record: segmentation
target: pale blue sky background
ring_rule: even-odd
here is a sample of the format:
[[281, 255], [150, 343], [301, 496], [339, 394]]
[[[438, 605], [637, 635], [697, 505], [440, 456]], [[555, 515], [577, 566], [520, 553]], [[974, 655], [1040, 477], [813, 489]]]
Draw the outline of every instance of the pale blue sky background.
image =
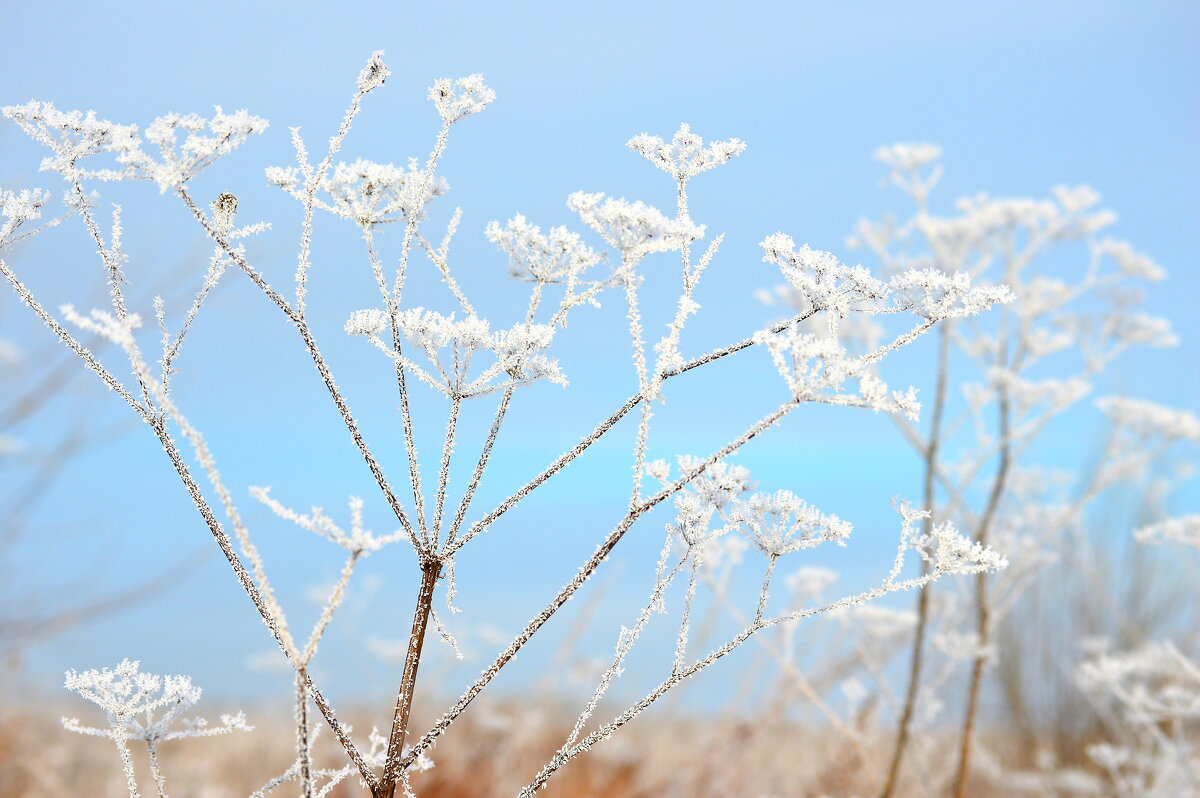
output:
[[[277, 3], [13, 4], [5, 10], [6, 46], [0, 53], [0, 103], [40, 99], [143, 125], [162, 112], [245, 108], [272, 121], [271, 129], [195, 182], [198, 197], [234, 190], [246, 220], [267, 219], [276, 229], [250, 245], [267, 275], [284, 287], [294, 267], [297, 203], [266, 188], [260, 168], [290, 163], [287, 128], [298, 124], [316, 152], [335, 128], [365, 57], [383, 48], [394, 75], [368, 102], [342, 154], [389, 162], [426, 154], [438, 120], [423, 95], [433, 78], [482, 72], [499, 95], [492, 108], [456, 127], [443, 166], [453, 191], [434, 206], [432, 236], [457, 204], [466, 214], [455, 247], [461, 279], [497, 323], [512, 323], [525, 287], [504, 280], [505, 263], [481, 235], [484, 223], [522, 212], [537, 224], [581, 227], [562, 204], [572, 190], [604, 191], [670, 208], [672, 184], [623, 145], [639, 131], [668, 136], [685, 120], [705, 138], [743, 138], [747, 153], [694, 184], [692, 216], [728, 238], [698, 297], [705, 308], [685, 344], [692, 353], [742, 337], [773, 317], [751, 294], [777, 282], [756, 244], [775, 230], [852, 258], [843, 241], [859, 218], [908, 209], [870, 154], [881, 143], [923, 139], [944, 145], [946, 171], [935, 208], [962, 194], [1045, 196], [1054, 184], [1089, 182], [1121, 216], [1112, 234], [1131, 240], [1168, 269], [1170, 280], [1148, 290], [1147, 309], [1172, 319], [1184, 346], [1123, 359], [1110, 377], [1110, 387], [1196, 410], [1200, 230], [1197, 43], [1200, 7], [1186, 2], [507, 3]], [[240, 275], [230, 274], [198, 324], [178, 380], [179, 399], [207, 435], [233, 488], [270, 483], [280, 501], [338, 512], [351, 492], [371, 497], [371, 483], [289, 329]], [[147, 431], [136, 429], [73, 463], [42, 509], [39, 535], [12, 564], [33, 587], [45, 587], [47, 558], [105, 587], [127, 584], [190, 552], [215, 548]], [[460, 574], [463, 614], [453, 619], [472, 649], [489, 654], [548, 599], [621, 513], [632, 430], [627, 428], [464, 554]], [[223, 563], [212, 556], [156, 603], [68, 633], [28, 652], [24, 678], [52, 685], [66, 667], [94, 667], [135, 656], [158, 672], [187, 672], [216, 692], [253, 693], [280, 681], [244, 666], [271, 643]], [[886, 418], [804, 410], [742, 457], [769, 489], [789, 487], [860, 528], [850, 548], [813, 559], [844, 569], [847, 587], [871, 584], [889, 560], [896, 527], [888, 498], [919, 493], [915, 460]], [[497, 449], [497, 469], [474, 506], [483, 511], [577, 439], [628, 395], [633, 382], [615, 296], [599, 311], [583, 310], [564, 336], [562, 359], [573, 389], [538, 386], [523, 396]], [[397, 483], [403, 471], [386, 363], [339, 331], [347, 311], [372, 303], [370, 279], [352, 234], [322, 218], [315, 255], [313, 318], [336, 374]], [[394, 678], [361, 641], [398, 639], [409, 621], [409, 558], [398, 548], [371, 560], [322, 665], [350, 695], [389, 690]], [[781, 400], [782, 390], [762, 357], [749, 354], [717, 376], [693, 381], [709, 398], [674, 397], [660, 412], [651, 456], [708, 451]], [[167, 293], [187, 297], [205, 251], [178, 205], [137, 184], [105, 189], [107, 198], [127, 203], [131, 290], [184, 270]], [[301, 628], [313, 614], [304, 589], [335, 577], [337, 552], [274, 520], [244, 497], [243, 506]], [[11, 261], [49, 303], [87, 304], [100, 274], [78, 229], [18, 252]], [[664, 517], [640, 524], [614, 558], [604, 626], [589, 652], [609, 651], [617, 623], [629, 622], [646, 583]], [[58, 187], [35, 167], [42, 154], [11, 125], [0, 126], [0, 185]], [[1055, 464], [1079, 463], [1096, 441], [1099, 415], [1086, 409], [1057, 427], [1043, 456]], [[123, 417], [112, 396], [82, 379], [64, 410], [104, 425]], [[46, 339], [5, 300], [2, 334], [30, 347]], [[528, 651], [512, 685], [539, 673], [565, 623]], [[427, 464], [434, 463], [443, 410], [420, 401]], [[449, 310], [428, 270], [413, 279], [419, 301]], [[922, 386], [927, 345], [891, 374]], [[456, 671], [447, 662], [430, 669], [452, 690], [477, 670], [478, 660]], [[482, 431], [482, 411], [465, 419], [463, 452], [471, 452]], [[62, 420], [51, 415], [18, 433], [36, 441]], [[721, 695], [732, 694], [732, 670], [705, 683]], [[385, 507], [368, 498], [368, 520], [386, 530]], [[665, 300], [666, 278], [649, 292]]]

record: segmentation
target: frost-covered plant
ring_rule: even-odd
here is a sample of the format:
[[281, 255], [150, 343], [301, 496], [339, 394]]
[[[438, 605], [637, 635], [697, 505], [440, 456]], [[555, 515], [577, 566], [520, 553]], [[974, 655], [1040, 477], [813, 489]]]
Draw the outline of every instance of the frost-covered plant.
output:
[[[950, 321], [938, 327], [933, 396], [927, 397], [922, 430], [900, 413], [892, 415], [923, 460], [927, 533], [939, 519], [953, 519], [982, 545], [996, 544], [1013, 562], [1003, 573], [977, 575], [971, 617], [961, 614], [962, 602], [943, 602], [937, 619], [930, 585], [920, 588], [907, 686], [897, 707], [898, 734], [881, 795], [895, 795], [915, 723], [941, 711], [949, 679], [966, 663], [968, 685], [951, 794], [965, 797], [984, 670], [994, 657], [993, 631], [1038, 567], [1054, 558], [1084, 522], [1089, 505], [1104, 492], [1142, 472], [1174, 440], [1196, 437], [1186, 414], [1124, 397], [1097, 402], [1112, 423], [1101, 466], [1070, 489], [1071, 499], [1060, 501], [1058, 492], [1029, 490], [1038, 481], [1029, 459], [1030, 448], [1052, 420], [1085, 399], [1099, 373], [1132, 346], [1171, 346], [1178, 342], [1166, 321], [1138, 312], [1139, 282], [1161, 280], [1165, 270], [1126, 243], [1102, 235], [1116, 217], [1098, 206], [1101, 197], [1089, 187], [1056, 187], [1048, 200], [994, 198], [983, 194], [958, 200], [951, 214], [938, 215], [928, 200], [942, 173], [940, 147], [919, 142], [879, 148], [875, 156], [888, 167], [891, 181], [911, 199], [916, 209], [906, 221], [860, 222], [849, 244], [871, 250], [893, 276], [887, 281], [779, 237], [764, 243], [769, 258], [780, 264], [788, 283], [761, 297], [800, 310], [828, 308], [828, 318], [810, 332], [808, 348], [872, 347], [882, 331], [860, 323], [847, 328], [843, 318], [883, 300], [900, 309]], [[1066, 272], [1049, 257], [1072, 243], [1084, 253], [1080, 265]], [[931, 638], [947, 664], [932, 675], [926, 673], [926, 641]], [[976, 306], [1007, 299], [997, 312], [975, 318]], [[956, 418], [952, 387], [959, 385], [964, 400]]]
[[1079, 687], [1098, 709], [1113, 737], [1113, 741], [1089, 745], [1087, 754], [1105, 771], [1117, 798], [1164, 798], [1194, 793], [1200, 781], [1200, 753], [1195, 745], [1196, 723], [1200, 716], [1200, 665], [1179, 651], [1171, 642], [1150, 643], [1131, 651], [1117, 652], [1101, 648], [1079, 666], [1076, 676]]
[[[768, 261], [778, 264], [797, 300], [794, 316], [697, 357], [683, 354], [683, 329], [700, 308], [694, 291], [724, 240], [717, 235], [697, 259], [691, 247], [707, 233], [689, 214], [688, 181], [742, 152], [740, 140], [706, 143], [684, 125], [669, 143], [643, 133], [628, 144], [673, 178], [677, 200], [673, 216], [642, 203], [576, 191], [566, 202], [615, 254], [609, 274], [591, 278], [603, 257], [563, 227], [544, 233], [521, 216], [485, 228], [517, 279], [532, 283], [525, 318], [499, 325], [482, 317], [455, 277], [448, 251], [462, 217], [455, 211], [439, 246], [426, 239], [427, 206], [449, 188], [436, 174], [453, 126], [484, 109], [496, 96], [479, 75], [436, 82], [428, 93], [442, 122], [430, 155], [403, 168], [366, 161], [335, 162], [366, 96], [383, 85], [389, 71], [377, 52], [360, 73], [349, 107], [322, 158], [315, 165], [298, 130], [291, 131], [296, 166], [267, 168], [265, 178], [301, 203], [294, 296], [270, 284], [240, 241], [268, 229], [264, 223], [236, 226], [244, 203], [224, 192], [206, 209], [192, 197], [190, 182], [199, 172], [267, 127], [249, 113], [162, 116], [143, 131], [35, 102], [2, 111], [53, 153], [42, 168], [62, 174], [69, 186], [61, 218], [79, 217], [91, 238], [107, 279], [111, 307], [82, 313], [65, 304], [57, 314], [42, 305], [4, 259], [0, 272], [37, 317], [149, 426], [240, 583], [293, 669], [296, 701], [296, 762], [259, 792], [294, 779], [305, 798], [326, 793], [355, 772], [376, 798], [413, 793], [409, 775], [430, 765], [426, 755], [437, 740], [558, 610], [589, 581], [636, 522], [670, 499], [675, 503], [650, 595], [639, 617], [618, 639], [615, 655], [565, 743], [523, 791], [530, 795], [569, 761], [637, 716], [671, 689], [762, 632], [955, 574], [979, 574], [1005, 567], [1004, 557], [959, 533], [954, 523], [901, 503], [899, 543], [892, 566], [875, 587], [808, 607], [773, 607], [769, 596], [777, 561], [824, 542], [845, 543], [850, 524], [786, 491], [753, 494], [747, 471], [727, 460], [802, 404], [823, 403], [916, 417], [920, 407], [914, 389], [891, 391], [875, 371], [884, 358], [945, 321], [966, 319], [1014, 298], [1006, 286], [976, 284], [967, 269], [935, 269], [924, 263], [880, 279], [776, 232], [761, 243]], [[379, 536], [363, 528], [363, 499], [350, 499], [348, 526], [313, 508], [308, 514], [291, 509], [264, 487], [250, 493], [280, 516], [336, 545], [344, 559], [340, 575], [305, 641], [295, 637], [255, 543], [204, 437], [176, 400], [171, 381], [186, 337], [216, 283], [230, 270], [241, 271], [275, 306], [294, 329], [343, 425], [400, 528]], [[412, 734], [411, 710], [429, 624], [448, 637], [432, 608], [439, 583], [452, 599], [456, 556], [463, 548], [613, 430], [639, 405], [628, 508], [570, 579], [423, 735]], [[565, 376], [548, 353], [569, 315], [611, 287], [623, 288], [636, 389], [627, 401], [516, 491], [468, 525], [466, 519], [517, 390], [544, 378], [565, 386]], [[359, 747], [313, 680], [310, 666], [359, 562], [398, 542], [412, 547], [417, 562], [415, 609], [388, 732]], [[345, 219], [362, 235], [366, 272], [380, 293], [376, 307], [348, 311], [345, 332], [368, 339], [396, 381], [408, 484], [399, 491], [367, 442], [317, 343], [307, 315], [315, 211]], [[83, 183], [98, 180], [147, 180], [178, 200], [214, 247], [199, 293], [181, 320], [168, 319], [163, 301], [153, 303], [162, 349], [156, 363], [145, 355], [142, 315], [126, 307], [122, 210], [114, 205], [107, 233], [96, 215], [99, 199]], [[679, 458], [677, 470], [647, 458], [652, 404], [661, 400], [668, 380], [755, 346], [766, 347], [783, 381], [780, 404], [709, 454]], [[675, 652], [668, 676], [643, 699], [590, 731], [586, 726], [652, 615], [666, 609], [668, 587], [679, 575], [687, 575]], [[706, 654], [694, 654], [689, 635], [691, 609], [700, 585], [751, 545], [766, 558], [757, 599], [741, 630]], [[668, 251], [679, 255], [681, 286], [665, 335], [651, 344], [643, 324], [639, 290], [644, 260]], [[448, 503], [451, 463], [459, 449], [460, 405], [499, 394], [492, 421], [458, 503]], [[413, 409], [414, 376], [450, 405], [436, 472], [421, 468]], [[34, 232], [50, 198], [41, 192], [5, 192], [0, 252]], [[877, 317], [907, 319], [861, 354], [803, 331], [800, 325], [818, 319], [831, 332]], [[423, 252], [449, 291], [451, 310], [407, 306], [404, 288], [417, 251]], [[314, 705], [349, 758], [349, 765], [317, 767], [312, 759]], [[114, 343], [127, 359], [127, 379], [82, 345], [71, 326]], [[376, 234], [387, 223], [402, 228], [397, 269], [386, 273]], [[209, 486], [202, 488], [184, 454], [187, 445]], [[143, 150], [143, 138], [162, 154], [152, 157]], [[171, 695], [191, 695], [175, 680]], [[91, 682], [112, 683], [101, 671]], [[91, 168], [98, 157], [114, 163]]]
[[201, 691], [187, 676], [162, 676], [141, 672], [137, 661], [124, 660], [113, 669], [89, 670], [82, 672], [68, 671], [64, 686], [104, 709], [108, 722], [107, 730], [84, 726], [75, 718], [62, 718], [64, 727], [77, 733], [107, 737], [116, 744], [131, 797], [140, 795], [127, 740], [139, 740], [147, 745], [150, 768], [159, 797], [166, 797], [165, 780], [158, 762], [158, 745], [163, 742], [187, 738], [221, 735], [239, 731], [253, 731], [242, 713], [221, 715], [221, 726], [209, 726], [206, 719], [180, 717], [200, 701]]

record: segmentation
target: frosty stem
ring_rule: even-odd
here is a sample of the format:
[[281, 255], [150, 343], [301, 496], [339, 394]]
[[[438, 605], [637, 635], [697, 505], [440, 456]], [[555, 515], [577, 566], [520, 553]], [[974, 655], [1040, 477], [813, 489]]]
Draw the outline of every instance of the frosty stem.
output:
[[417, 597], [411, 633], [395, 707], [383, 778], [373, 791], [374, 798], [393, 798], [402, 768], [401, 759], [405, 738], [407, 734], [418, 669], [423, 649], [423, 643], [432, 609], [434, 589], [442, 570], [442, 562], [435, 559], [423, 561], [421, 567], [422, 577]]

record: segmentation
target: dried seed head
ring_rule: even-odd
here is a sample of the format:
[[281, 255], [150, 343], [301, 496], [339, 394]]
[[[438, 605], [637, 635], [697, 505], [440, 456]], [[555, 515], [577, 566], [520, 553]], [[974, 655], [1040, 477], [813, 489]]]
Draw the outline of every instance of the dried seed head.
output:
[[382, 59], [383, 51], [375, 51], [360, 73], [358, 79], [358, 86], [360, 91], [365, 93], [381, 86], [389, 75], [390, 71]]
[[216, 225], [218, 230], [223, 233], [227, 233], [232, 228], [238, 205], [238, 201], [235, 195], [227, 192], [219, 195], [212, 205]]

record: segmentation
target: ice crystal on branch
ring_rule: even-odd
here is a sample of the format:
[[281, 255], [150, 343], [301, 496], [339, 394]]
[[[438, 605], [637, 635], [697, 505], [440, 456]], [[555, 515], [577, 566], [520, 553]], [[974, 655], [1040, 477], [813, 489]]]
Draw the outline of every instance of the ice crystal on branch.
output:
[[480, 112], [496, 98], [496, 92], [485, 85], [482, 75], [477, 73], [452, 81], [445, 79], [438, 79], [428, 91], [429, 99], [433, 101], [441, 117], [446, 124], [452, 124], [468, 116]]
[[727, 162], [745, 150], [745, 142], [738, 139], [709, 142], [706, 147], [701, 137], [691, 132], [689, 125], [684, 122], [668, 144], [659, 137], [643, 133], [633, 137], [627, 143], [628, 147], [646, 158], [658, 168], [682, 181]]
[[649, 253], [674, 250], [703, 237], [705, 228], [694, 224], [687, 218], [672, 220], [656, 209], [640, 201], [630, 202], [623, 199], [605, 198], [603, 193], [575, 192], [568, 197], [567, 206], [574, 211], [606, 241], [620, 253], [625, 262], [635, 262]]
[[496, 221], [489, 222], [485, 231], [487, 238], [509, 257], [510, 275], [516, 279], [545, 283], [570, 282], [604, 257], [582, 243], [579, 235], [562, 226], [552, 228], [544, 235], [538, 226], [529, 224], [523, 215], [516, 215], [503, 227]]

